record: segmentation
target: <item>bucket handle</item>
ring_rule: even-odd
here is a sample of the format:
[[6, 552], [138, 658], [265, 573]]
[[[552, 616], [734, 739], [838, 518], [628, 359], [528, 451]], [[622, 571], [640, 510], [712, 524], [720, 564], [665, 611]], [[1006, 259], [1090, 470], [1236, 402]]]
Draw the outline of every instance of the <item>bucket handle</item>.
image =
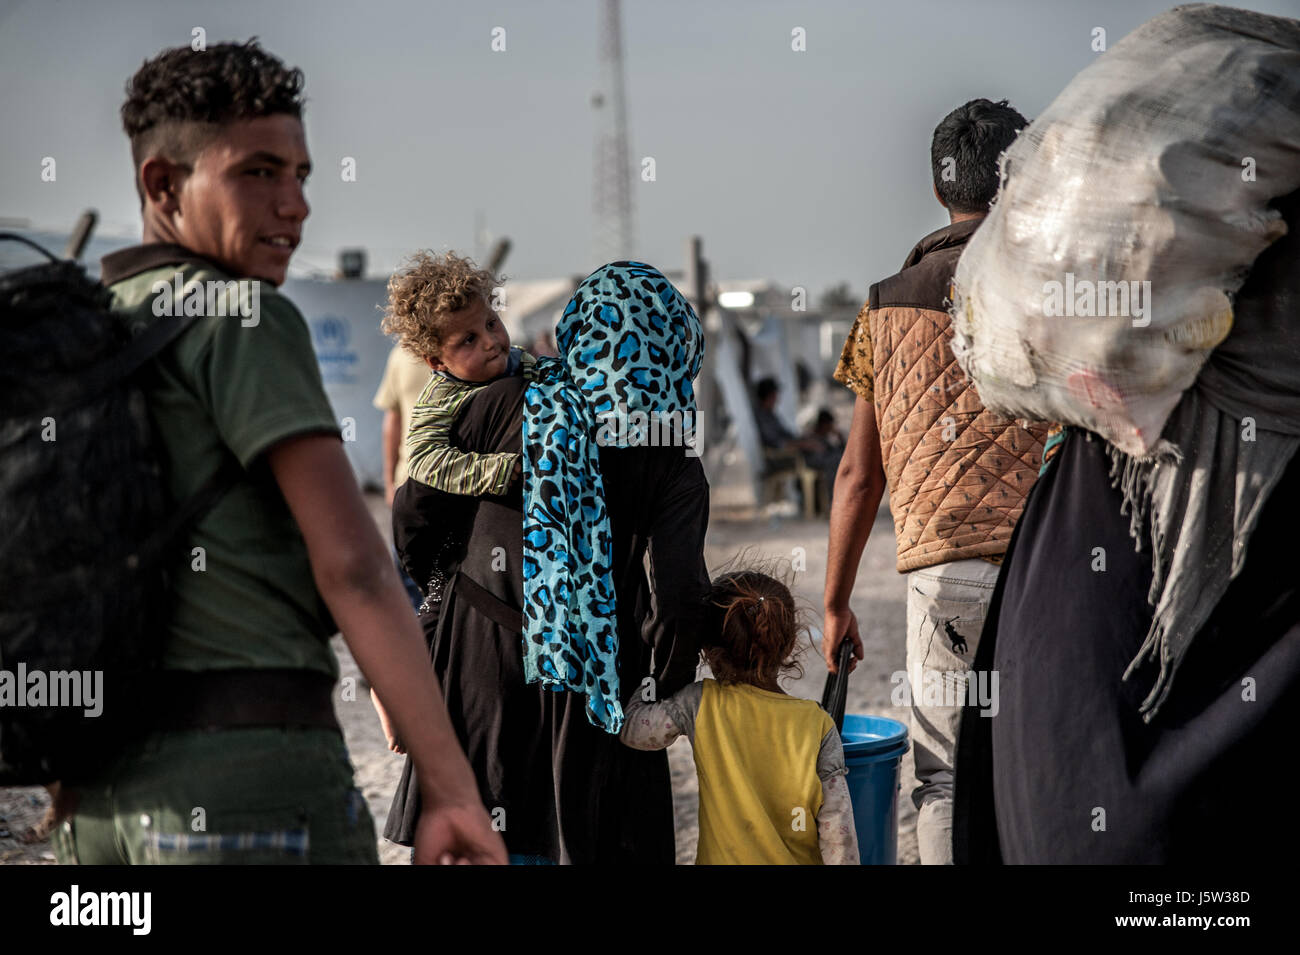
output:
[[837, 671], [828, 675], [821, 702], [822, 707], [834, 720], [837, 732], [842, 732], [843, 723], [845, 714], [850, 661], [852, 657], [853, 644], [846, 633], [838, 650]]

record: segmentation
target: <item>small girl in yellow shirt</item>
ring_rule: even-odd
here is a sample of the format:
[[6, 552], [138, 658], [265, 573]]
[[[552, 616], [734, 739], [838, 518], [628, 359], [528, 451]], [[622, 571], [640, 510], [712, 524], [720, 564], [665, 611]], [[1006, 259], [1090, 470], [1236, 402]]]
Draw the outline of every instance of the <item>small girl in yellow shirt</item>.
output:
[[841, 739], [830, 716], [814, 701], [792, 697], [781, 690], [776, 679], [785, 671], [799, 669], [792, 658], [802, 627], [789, 589], [774, 578], [751, 570], [724, 575], [714, 582], [710, 601], [718, 608], [717, 631], [706, 638], [703, 654], [716, 678], [700, 680], [659, 703], [637, 700], [627, 708], [621, 739], [626, 745], [643, 750], [664, 749], [682, 734], [691, 739], [699, 781], [699, 839], [696, 864], [860, 864]]

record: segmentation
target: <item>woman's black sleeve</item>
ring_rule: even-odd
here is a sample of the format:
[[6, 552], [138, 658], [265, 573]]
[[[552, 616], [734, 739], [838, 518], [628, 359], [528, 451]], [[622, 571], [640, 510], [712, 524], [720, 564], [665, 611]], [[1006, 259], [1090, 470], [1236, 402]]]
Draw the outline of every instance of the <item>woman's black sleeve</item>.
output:
[[708, 619], [708, 598], [710, 583], [703, 555], [709, 512], [709, 488], [698, 458], [687, 458], [676, 471], [652, 517], [649, 538], [650, 577], [652, 608], [642, 627], [642, 638], [654, 651], [654, 675], [658, 699], [663, 699], [694, 681], [699, 661], [700, 642]]
[[[447, 558], [449, 543], [461, 546], [477, 511], [478, 499], [444, 492], [414, 480], [408, 480], [396, 492], [392, 512], [394, 544], [403, 567], [423, 593], [438, 560]], [[451, 444], [463, 451], [519, 451], [524, 382], [516, 377], [496, 382], [472, 394], [463, 404], [451, 431]]]
[[392, 524], [394, 545], [403, 568], [423, 593], [442, 549], [450, 526], [458, 525], [477, 504], [474, 499], [448, 494], [417, 481], [408, 479], [396, 490], [392, 510]]

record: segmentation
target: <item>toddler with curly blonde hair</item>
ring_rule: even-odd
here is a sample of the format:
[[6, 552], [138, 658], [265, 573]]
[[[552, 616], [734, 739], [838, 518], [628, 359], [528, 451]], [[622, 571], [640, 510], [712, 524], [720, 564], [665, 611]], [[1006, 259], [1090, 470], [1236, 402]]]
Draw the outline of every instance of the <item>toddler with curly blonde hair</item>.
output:
[[530, 375], [535, 359], [521, 348], [512, 348], [507, 330], [491, 306], [491, 298], [500, 281], [489, 270], [478, 268], [471, 259], [450, 252], [439, 256], [423, 250], [414, 255], [390, 279], [382, 331], [398, 337], [400, 346], [428, 364], [433, 373], [413, 408], [406, 439], [409, 477], [448, 493], [471, 496], [504, 494], [522, 470], [521, 455], [510, 453], [477, 454], [461, 452], [450, 445], [450, 429], [465, 400], [477, 389], [500, 377], [517, 374]]

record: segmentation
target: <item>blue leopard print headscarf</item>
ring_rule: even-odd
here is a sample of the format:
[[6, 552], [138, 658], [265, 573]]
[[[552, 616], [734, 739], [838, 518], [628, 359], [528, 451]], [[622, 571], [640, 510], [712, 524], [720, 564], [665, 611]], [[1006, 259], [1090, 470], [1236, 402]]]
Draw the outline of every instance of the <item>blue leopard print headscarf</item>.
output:
[[696, 414], [693, 382], [702, 364], [704, 341], [701, 325], [689, 303], [657, 269], [639, 262], [618, 262], [603, 266], [581, 283], [557, 324], [555, 339], [560, 358], [540, 358], [525, 394], [523, 492], [524, 669], [527, 681], [586, 694], [588, 719], [611, 733], [619, 733], [623, 722], [617, 667], [618, 640], [612, 572], [612, 540], [599, 462], [599, 444], [610, 437], [637, 440], [638, 433], [629, 428], [602, 429], [606, 415], [631, 412]]

